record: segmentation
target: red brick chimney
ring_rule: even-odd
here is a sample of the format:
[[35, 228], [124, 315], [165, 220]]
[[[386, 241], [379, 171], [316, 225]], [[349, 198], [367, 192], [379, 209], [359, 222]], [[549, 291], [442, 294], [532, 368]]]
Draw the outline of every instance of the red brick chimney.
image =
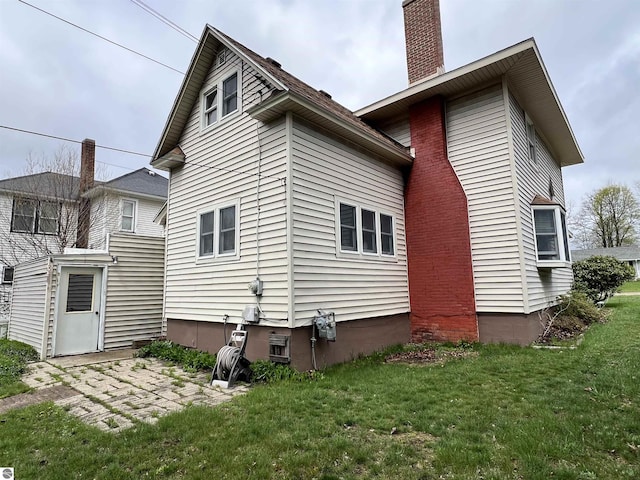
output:
[[94, 186], [95, 160], [95, 140], [90, 139], [86, 139], [82, 142], [80, 171], [79, 190], [79, 203], [76, 245], [77, 248], [87, 248], [89, 238], [90, 222], [91, 202], [89, 198], [84, 198], [81, 196]]
[[409, 83], [410, 84], [434, 75], [444, 73], [444, 59], [440, 15], [439, 0], [403, 0], [406, 51]]

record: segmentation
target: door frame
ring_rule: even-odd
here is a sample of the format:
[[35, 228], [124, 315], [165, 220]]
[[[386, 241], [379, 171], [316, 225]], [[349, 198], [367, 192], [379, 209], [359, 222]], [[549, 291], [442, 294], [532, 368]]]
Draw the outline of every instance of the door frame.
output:
[[57, 264], [56, 269], [56, 282], [54, 310], [52, 337], [51, 343], [52, 345], [52, 357], [57, 356], [56, 343], [57, 328], [59, 319], [59, 306], [61, 294], [60, 288], [62, 272], [62, 268], [78, 268], [97, 269], [101, 271], [102, 278], [100, 296], [99, 322], [98, 331], [98, 352], [104, 351], [105, 310], [106, 302], [106, 290], [108, 270], [108, 266], [101, 264]]

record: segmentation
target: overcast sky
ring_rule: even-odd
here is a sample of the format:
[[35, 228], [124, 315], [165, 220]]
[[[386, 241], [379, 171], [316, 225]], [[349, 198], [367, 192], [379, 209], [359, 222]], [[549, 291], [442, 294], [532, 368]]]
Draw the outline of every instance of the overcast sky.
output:
[[[441, 9], [446, 70], [451, 70], [534, 36], [585, 158], [585, 164], [564, 169], [566, 198], [577, 207], [585, 194], [610, 182], [633, 184], [640, 181], [640, 0], [441, 0]], [[0, 125], [73, 139], [94, 138], [97, 144], [152, 154], [182, 80], [182, 75], [109, 44], [15, 0], [0, 0]], [[260, 54], [278, 60], [285, 69], [316, 88], [332, 93], [334, 99], [353, 111], [407, 87], [401, 0], [270, 0], [225, 2], [214, 0], [144, 0], [150, 6], [198, 38], [207, 22]], [[184, 72], [195, 50], [195, 44], [142, 10], [130, 0], [28, 0], [31, 4]], [[50, 155], [62, 142], [0, 128], [0, 178], [21, 174], [28, 153]], [[111, 177], [148, 165], [150, 159], [98, 149], [96, 160], [123, 167], [107, 167]]]

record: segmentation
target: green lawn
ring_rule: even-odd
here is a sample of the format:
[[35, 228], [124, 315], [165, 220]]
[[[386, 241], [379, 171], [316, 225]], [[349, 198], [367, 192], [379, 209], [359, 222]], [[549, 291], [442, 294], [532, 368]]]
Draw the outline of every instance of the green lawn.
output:
[[17, 479], [139, 479], [143, 478], [196, 479], [338, 479], [377, 478], [386, 479], [640, 479], [640, 297], [614, 297], [608, 304], [614, 311], [610, 323], [595, 325], [576, 350], [538, 350], [508, 346], [476, 346], [477, 356], [426, 366], [384, 364], [379, 356], [332, 368], [320, 380], [297, 383], [285, 382], [255, 387], [250, 393], [218, 408], [194, 407], [161, 419], [156, 426], [142, 425], [115, 435], [89, 428], [49, 403], [0, 415], [0, 465], [15, 466]]
[[28, 391], [29, 387], [20, 380], [21, 375], [25, 370], [27, 362], [37, 358], [37, 354], [33, 348], [22, 343], [5, 339], [0, 339], [0, 399]]
[[622, 292], [636, 292], [640, 293], [640, 280], [635, 280], [637, 281], [632, 281], [624, 283], [620, 288], [621, 293]]

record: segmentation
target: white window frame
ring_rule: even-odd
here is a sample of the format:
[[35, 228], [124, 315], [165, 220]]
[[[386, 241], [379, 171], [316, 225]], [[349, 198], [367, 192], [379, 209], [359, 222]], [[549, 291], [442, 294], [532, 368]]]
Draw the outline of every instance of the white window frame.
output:
[[[240, 113], [242, 109], [242, 75], [240, 69], [236, 69], [228, 72], [224, 76], [220, 76], [215, 83], [202, 90], [201, 95], [201, 129], [202, 131], [211, 129]], [[236, 74], [237, 77], [237, 85], [236, 96], [237, 104], [235, 110], [223, 114], [224, 102], [224, 83]], [[206, 97], [215, 91], [217, 91], [216, 100], [216, 111], [217, 109], [216, 121], [209, 124], [207, 122], [207, 113], [213, 109], [213, 107], [207, 110], [206, 105]]]
[[[13, 277], [15, 272], [14, 267], [12, 267], [4, 265], [5, 266], [0, 266], [1, 277], [0, 278], [0, 284], [4, 284], [11, 285], [13, 282]], [[9, 282], [7, 279], [7, 273], [11, 271], [11, 279]]]
[[527, 155], [529, 159], [534, 165], [538, 165], [537, 140], [537, 136], [535, 126], [533, 122], [525, 111], [525, 131], [527, 142]]
[[[335, 198], [335, 222], [336, 256], [340, 258], [351, 259], [397, 261], [397, 228], [396, 215], [376, 207], [338, 198]], [[357, 246], [356, 250], [342, 249], [341, 228], [340, 207], [342, 204], [355, 208], [356, 224], [356, 242]], [[375, 233], [376, 251], [372, 252], [364, 251], [362, 216], [362, 210], [374, 212], [375, 217]], [[381, 222], [380, 215], [384, 215], [391, 218], [392, 230], [393, 254], [382, 253], [382, 243]]]
[[[13, 197], [10, 225], [10, 232], [15, 233], [38, 235], [51, 235], [55, 236], [59, 233], [60, 217], [60, 210], [61, 206], [59, 202], [39, 200], [30, 198]], [[16, 204], [20, 202], [27, 202], [31, 203], [32, 215], [28, 217], [24, 215], [19, 215], [21, 217], [31, 218], [31, 227], [27, 230], [21, 230], [15, 229]], [[42, 206], [46, 204], [54, 205], [56, 210], [56, 217], [42, 217]], [[55, 220], [55, 231], [42, 231], [40, 224], [42, 218], [45, 218], [49, 220]]]
[[[198, 210], [196, 217], [196, 225], [197, 223], [196, 234], [195, 249], [196, 263], [213, 260], [219, 261], [230, 260], [238, 260], [240, 256], [240, 200], [236, 199], [231, 201], [217, 204], [209, 207]], [[235, 225], [234, 252], [221, 252], [220, 245], [220, 230], [221, 226], [220, 219], [220, 211], [229, 207], [235, 207]], [[208, 213], [214, 213], [213, 250], [212, 254], [200, 255], [201, 230], [201, 216]]]
[[[559, 205], [532, 205], [531, 210], [531, 215], [534, 238], [535, 256], [538, 268], [560, 268], [570, 266], [571, 261], [570, 250], [568, 243], [568, 233], [566, 229], [566, 211]], [[536, 233], [535, 211], [554, 211], [554, 222], [556, 238], [558, 249], [558, 259], [552, 259], [548, 260], [539, 258], [537, 232]], [[562, 222], [562, 215], [565, 217], [564, 228]]]
[[[137, 224], [137, 201], [133, 199], [124, 198], [120, 200], [120, 216], [119, 220], [120, 226], [120, 231], [128, 233], [135, 233]], [[124, 213], [124, 207], [125, 203], [132, 203], [132, 216], [131, 229], [125, 229], [123, 226], [123, 220], [125, 216]]]
[[[11, 221], [10, 230], [13, 233], [24, 233], [31, 234], [35, 233], [36, 229], [37, 221], [38, 201], [33, 199], [28, 198], [14, 197], [12, 205]], [[33, 204], [31, 208], [32, 212], [31, 219], [31, 227], [27, 230], [16, 229], [15, 227], [16, 205], [19, 203], [26, 203], [29, 202]], [[21, 214], [18, 216], [28, 218], [26, 215]]]

